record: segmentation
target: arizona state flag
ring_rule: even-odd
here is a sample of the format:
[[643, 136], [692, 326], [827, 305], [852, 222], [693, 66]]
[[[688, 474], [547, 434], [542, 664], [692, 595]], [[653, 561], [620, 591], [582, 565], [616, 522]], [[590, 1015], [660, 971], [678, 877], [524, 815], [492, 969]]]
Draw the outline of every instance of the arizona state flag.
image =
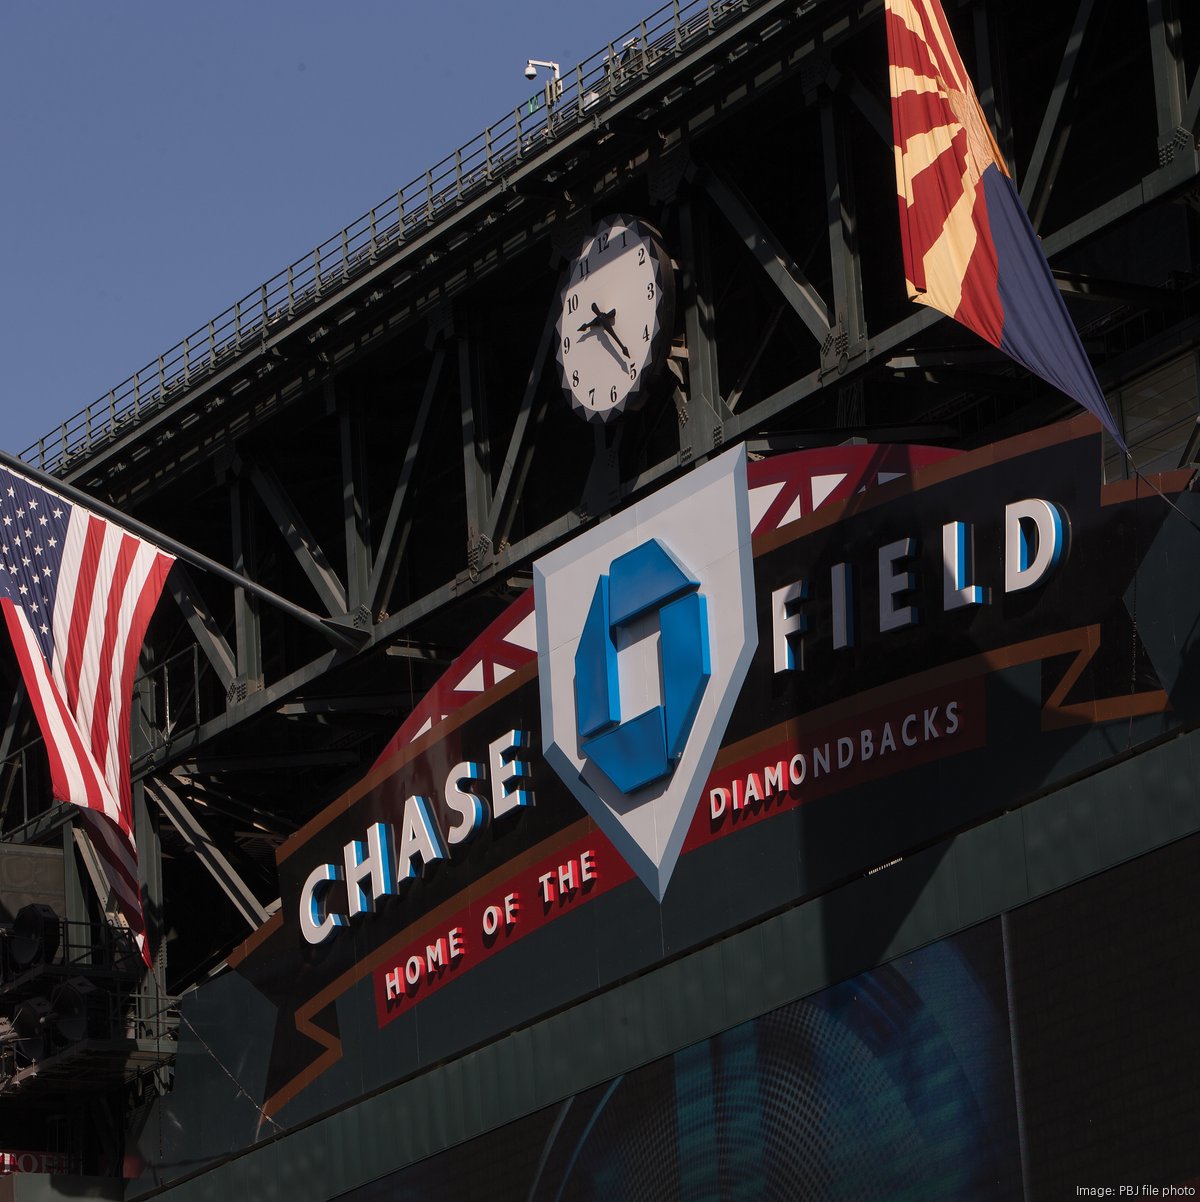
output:
[[1127, 449], [1110, 411], [964, 68], [939, 0], [885, 0], [900, 228], [909, 298], [950, 315], [1092, 412], [1123, 449]]

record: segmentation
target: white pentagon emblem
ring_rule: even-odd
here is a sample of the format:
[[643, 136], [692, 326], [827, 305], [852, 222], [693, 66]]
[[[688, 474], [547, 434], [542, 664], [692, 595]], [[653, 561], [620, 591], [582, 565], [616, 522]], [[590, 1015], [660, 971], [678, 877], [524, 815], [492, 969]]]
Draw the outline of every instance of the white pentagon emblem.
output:
[[757, 644], [745, 449], [724, 454], [534, 563], [534, 573], [543, 749], [545, 758], [658, 900], [663, 897]]

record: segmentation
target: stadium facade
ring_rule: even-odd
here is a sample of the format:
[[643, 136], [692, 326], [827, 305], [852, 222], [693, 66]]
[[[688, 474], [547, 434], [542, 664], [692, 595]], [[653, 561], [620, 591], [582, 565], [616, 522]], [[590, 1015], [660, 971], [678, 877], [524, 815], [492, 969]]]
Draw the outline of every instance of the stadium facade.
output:
[[51, 792], [34, 717], [10, 666], [2, 758], [0, 1123], [12, 1198], [768, 1198], [1048, 1199], [1122, 1187], [1192, 1196], [1200, 1186], [1200, 1049], [1191, 1008], [1200, 949], [1197, 632], [1200, 628], [1197, 253], [1200, 22], [1171, 2], [948, 4], [946, 14], [1132, 457], [1061, 395], [949, 320], [909, 304], [903, 285], [882, 3], [743, 1], [663, 8], [26, 452], [29, 465], [158, 529], [192, 556], [174, 567], [143, 651], [132, 750], [138, 841], [154, 967], [144, 974], [112, 917], [93, 843]]

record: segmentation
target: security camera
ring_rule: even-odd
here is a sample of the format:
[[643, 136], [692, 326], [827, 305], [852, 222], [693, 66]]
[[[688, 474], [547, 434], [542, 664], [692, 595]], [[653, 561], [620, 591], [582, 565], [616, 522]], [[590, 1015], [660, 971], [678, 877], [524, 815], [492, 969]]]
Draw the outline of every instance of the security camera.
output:
[[530, 80], [534, 80], [537, 76], [537, 71], [532, 62], [529, 62], [524, 71], [525, 77]]

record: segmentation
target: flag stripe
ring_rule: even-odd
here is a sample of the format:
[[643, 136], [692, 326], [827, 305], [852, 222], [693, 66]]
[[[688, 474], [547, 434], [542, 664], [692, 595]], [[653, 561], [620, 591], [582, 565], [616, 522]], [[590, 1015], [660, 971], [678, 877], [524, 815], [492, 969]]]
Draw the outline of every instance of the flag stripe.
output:
[[91, 743], [107, 765], [110, 742], [108, 721], [110, 708], [114, 701], [112, 687], [99, 688], [100, 682], [110, 683], [125, 591], [139, 546], [139, 540], [124, 535], [120, 540], [105, 596], [100, 586], [95, 591], [98, 613], [94, 619], [102, 635], [94, 666], [95, 684], [87, 693], [95, 702], [89, 707], [80, 706], [80, 724], [90, 730]]
[[86, 636], [92, 605], [92, 596], [107, 524], [89, 514], [79, 562], [67, 641], [65, 662], [59, 679], [65, 686], [65, 698], [70, 709], [75, 710], [79, 696], [79, 676], [84, 659]]
[[173, 558], [16, 472], [0, 469], [0, 592], [7, 627], [45, 740], [54, 797], [77, 806], [109, 884], [106, 901], [131, 933], [145, 962], [150, 963], [142, 911], [130, 787], [130, 703], [141, 642]]
[[136, 851], [128, 844], [111, 823], [93, 812], [84, 810], [81, 817], [103, 866], [116, 902], [118, 912], [134, 936], [143, 961], [149, 963], [141, 898], [136, 866]]
[[63, 543], [63, 554], [59, 569], [58, 584], [53, 620], [53, 644], [55, 649], [50, 661], [51, 670], [56, 679], [64, 679], [66, 651], [70, 641], [70, 630], [74, 607], [74, 600], [84, 548], [90, 528], [90, 515], [83, 510], [77, 509], [71, 513]]
[[113, 823], [101, 820], [90, 810], [87, 815], [94, 820], [89, 824], [89, 829], [94, 833], [97, 843], [101, 845], [98, 850], [105, 851], [119, 872], [118, 887], [127, 898], [140, 896], [140, 884], [137, 878], [136, 865], [136, 849], [116, 827]]
[[[91, 732], [93, 711], [99, 698], [99, 689], [104, 678], [100, 673], [100, 660], [107, 623], [110, 583], [120, 571], [120, 553], [125, 535], [121, 530], [105, 522], [96, 573], [91, 582], [85, 623], [86, 637], [83, 654], [75, 669], [76, 675], [73, 681], [69, 675], [61, 684], [67, 694], [74, 685], [76, 698], [71, 706], [81, 731]], [[75, 607], [77, 614], [84, 601], [83, 591], [76, 591]], [[104, 763], [105, 756], [102, 748], [95, 748], [98, 763]]]
[[4, 602], [6, 621], [40, 726], [47, 737], [48, 751], [53, 745], [53, 756], [59, 763], [58, 780], [54, 779], [53, 761], [51, 767], [55, 792], [71, 798], [82, 797], [85, 807], [117, 816], [115, 803], [107, 797], [108, 793], [91, 753], [84, 745], [67, 711], [56, 683], [46, 671], [45, 663], [33, 639], [26, 614], [5, 597]]
[[30, 645], [28, 625], [24, 613], [6, 596], [0, 603], [3, 607], [7, 627], [40, 729], [45, 733], [52, 789], [56, 797], [87, 796], [83, 777], [73, 759], [64, 756], [62, 750], [68, 741], [50, 692], [55, 686], [45, 670], [40, 654], [34, 654]]
[[141, 541], [122, 601], [120, 623], [121, 640], [117, 646], [124, 648], [124, 655], [113, 657], [110, 690], [113, 699], [109, 714], [108, 755], [105, 767], [106, 775], [119, 782], [118, 797], [128, 798], [130, 788], [130, 726], [129, 713], [141, 642], [173, 561], [148, 544]]

